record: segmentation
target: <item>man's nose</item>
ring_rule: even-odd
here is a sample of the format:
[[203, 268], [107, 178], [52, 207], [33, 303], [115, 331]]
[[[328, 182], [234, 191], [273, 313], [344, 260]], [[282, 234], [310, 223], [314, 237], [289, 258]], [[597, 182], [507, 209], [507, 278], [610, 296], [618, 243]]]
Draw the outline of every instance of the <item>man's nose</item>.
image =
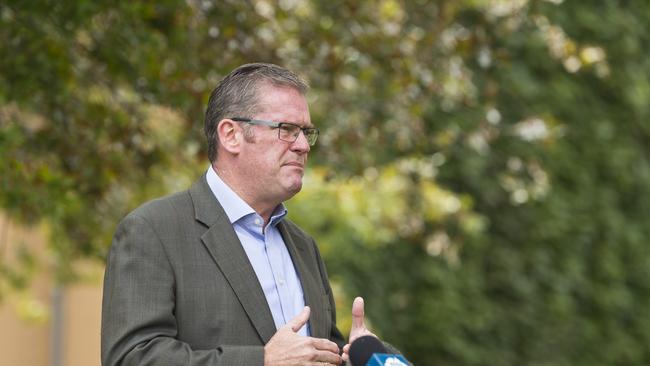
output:
[[296, 151], [304, 152], [305, 153], [310, 151], [311, 147], [309, 144], [307, 137], [304, 131], [300, 131], [296, 140], [292, 145], [292, 149]]

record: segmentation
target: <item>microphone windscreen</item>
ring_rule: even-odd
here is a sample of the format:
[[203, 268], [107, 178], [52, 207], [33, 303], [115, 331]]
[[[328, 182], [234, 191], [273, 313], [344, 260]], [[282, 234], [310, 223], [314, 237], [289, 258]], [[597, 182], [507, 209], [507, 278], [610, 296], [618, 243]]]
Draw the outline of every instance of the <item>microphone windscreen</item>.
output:
[[352, 366], [365, 366], [374, 353], [389, 353], [380, 340], [373, 336], [367, 335], [357, 338], [350, 346], [349, 355]]

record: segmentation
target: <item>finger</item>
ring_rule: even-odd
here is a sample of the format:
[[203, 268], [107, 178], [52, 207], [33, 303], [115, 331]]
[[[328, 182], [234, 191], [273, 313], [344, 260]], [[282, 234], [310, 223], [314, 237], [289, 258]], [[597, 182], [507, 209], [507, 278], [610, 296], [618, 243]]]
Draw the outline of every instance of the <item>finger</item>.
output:
[[310, 314], [310, 310], [309, 306], [305, 306], [301, 312], [287, 323], [291, 328], [293, 332], [297, 332], [305, 325], [309, 318]]
[[336, 364], [337, 365], [341, 363], [341, 357], [336, 353], [329, 352], [325, 351], [317, 351], [315, 359], [322, 363], [332, 364]]
[[328, 351], [332, 353], [334, 353], [338, 355], [339, 351], [339, 348], [337, 344], [333, 342], [326, 339], [315, 338], [311, 338], [313, 339], [313, 345], [317, 350], [324, 351]]
[[350, 345], [348, 342], [343, 348], [343, 352], [341, 355], [342, 361], [344, 362], [348, 362], [349, 358], [349, 353]]
[[353, 302], [352, 309], [352, 330], [364, 328], [365, 327], [364, 320], [364, 301], [362, 297], [356, 297]]

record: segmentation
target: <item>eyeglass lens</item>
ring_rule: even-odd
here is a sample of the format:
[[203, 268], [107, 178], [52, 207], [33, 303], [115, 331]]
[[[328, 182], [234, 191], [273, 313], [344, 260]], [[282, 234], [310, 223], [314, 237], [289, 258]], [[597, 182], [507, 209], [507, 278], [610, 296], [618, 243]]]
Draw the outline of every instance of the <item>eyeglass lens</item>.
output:
[[279, 139], [289, 142], [295, 142], [299, 136], [300, 132], [303, 131], [308, 141], [309, 145], [314, 145], [318, 137], [318, 133], [316, 129], [303, 129], [296, 125], [285, 123], [281, 123], [279, 127]]

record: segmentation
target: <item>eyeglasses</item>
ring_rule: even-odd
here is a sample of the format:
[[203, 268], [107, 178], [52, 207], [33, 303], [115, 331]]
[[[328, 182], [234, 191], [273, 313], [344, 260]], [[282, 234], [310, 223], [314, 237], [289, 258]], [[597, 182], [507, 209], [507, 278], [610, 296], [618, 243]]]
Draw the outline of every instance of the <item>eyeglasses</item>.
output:
[[301, 131], [303, 132], [310, 146], [314, 146], [319, 134], [319, 130], [316, 128], [312, 128], [302, 127], [292, 123], [261, 120], [237, 117], [232, 117], [231, 120], [239, 122], [247, 123], [253, 125], [263, 125], [278, 129], [278, 138], [283, 141], [292, 143], [296, 141]]

